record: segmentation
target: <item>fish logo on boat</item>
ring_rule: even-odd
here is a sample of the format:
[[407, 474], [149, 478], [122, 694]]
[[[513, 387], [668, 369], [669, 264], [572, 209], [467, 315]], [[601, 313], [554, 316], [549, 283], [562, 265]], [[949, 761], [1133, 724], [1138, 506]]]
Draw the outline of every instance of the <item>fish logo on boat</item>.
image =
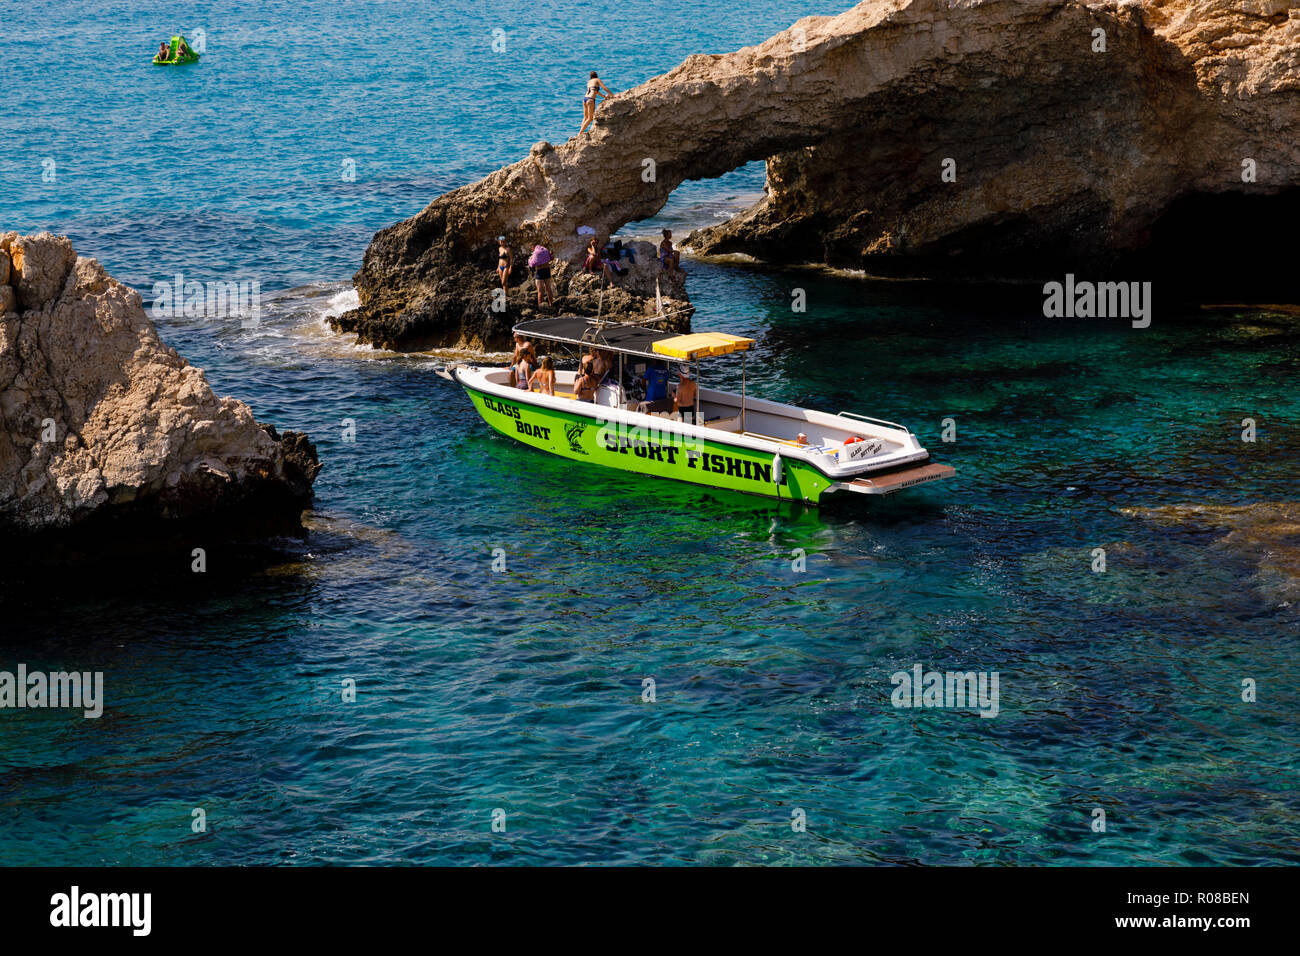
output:
[[586, 423], [582, 422], [574, 422], [565, 427], [565, 432], [571, 448], [575, 452], [586, 455], [587, 453], [580, 444], [581, 438], [586, 428]]

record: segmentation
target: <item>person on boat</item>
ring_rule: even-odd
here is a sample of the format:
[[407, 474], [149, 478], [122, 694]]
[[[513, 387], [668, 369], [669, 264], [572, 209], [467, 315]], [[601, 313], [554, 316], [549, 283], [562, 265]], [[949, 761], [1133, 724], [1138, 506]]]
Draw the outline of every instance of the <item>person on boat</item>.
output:
[[594, 403], [596, 390], [599, 382], [594, 373], [592, 362], [584, 357], [580, 367], [580, 373], [574, 384], [574, 397], [579, 401]]
[[514, 333], [514, 343], [515, 343], [510, 366], [510, 381], [512, 386], [517, 386], [517, 368], [522, 363], [533, 369], [537, 366], [537, 358], [533, 343], [520, 333]]
[[592, 364], [593, 370], [598, 382], [602, 382], [606, 377], [614, 368], [614, 360], [612, 354], [604, 350], [597, 350], [593, 348], [592, 352], [593, 360]]
[[674, 406], [668, 397], [669, 371], [665, 362], [655, 361], [647, 369], [641, 378], [645, 385], [645, 397], [636, 410], [643, 413], [672, 411]]
[[179, 41], [177, 53], [177, 59], [181, 60], [190, 55], [190, 51], [184, 38], [182, 37]]
[[663, 269], [671, 274], [680, 271], [680, 252], [674, 249], [671, 230], [666, 229], [662, 230], [663, 238], [659, 246], [659, 257]]
[[540, 367], [532, 375], [529, 381], [529, 387], [536, 387], [541, 394], [545, 395], [554, 396], [555, 372], [552, 360], [549, 355], [541, 359]]
[[513, 375], [515, 387], [521, 390], [530, 390], [532, 371], [533, 367], [525, 354], [514, 367]]
[[161, 61], [166, 61], [170, 59], [171, 53], [169, 43], [165, 42], [160, 43], [160, 47], [156, 58]]
[[597, 98], [607, 98], [615, 95], [600, 80], [596, 71], [591, 71], [587, 84], [586, 93], [583, 99], [584, 118], [579, 132], [580, 136], [590, 124], [594, 124]]
[[552, 259], [550, 251], [543, 244], [536, 244], [528, 261], [529, 267], [535, 269], [535, 282], [537, 289], [537, 301], [538, 307], [542, 307], [544, 295], [548, 305], [554, 306], [554, 295], [552, 285], [551, 263]]
[[695, 404], [698, 393], [697, 384], [691, 379], [689, 366], [682, 364], [678, 366], [680, 380], [676, 389], [673, 394], [675, 409], [681, 416], [683, 422], [694, 421]]
[[512, 261], [511, 248], [503, 234], [497, 238], [498, 244], [498, 264], [497, 269], [501, 282], [501, 286], [503, 290], [507, 289], [508, 280], [513, 268]]

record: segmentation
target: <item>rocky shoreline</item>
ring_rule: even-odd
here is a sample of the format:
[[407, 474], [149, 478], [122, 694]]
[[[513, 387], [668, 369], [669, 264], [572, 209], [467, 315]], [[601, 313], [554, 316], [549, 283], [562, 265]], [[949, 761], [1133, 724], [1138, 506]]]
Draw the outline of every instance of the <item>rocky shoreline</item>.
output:
[[203, 373], [161, 342], [138, 293], [112, 279], [95, 260], [77, 256], [69, 240], [46, 233], [30, 237], [11, 232], [0, 235], [0, 498], [0, 535], [7, 559], [22, 563], [43, 552], [69, 553], [85, 542], [141, 548], [180, 534], [212, 542], [298, 532], [321, 464], [308, 436], [259, 423], [244, 402], [215, 396]]
[[[555, 251], [560, 275], [570, 275], [581, 261], [583, 224], [604, 238], [659, 211], [677, 184], [718, 176], [752, 160], [768, 161], [767, 193], [757, 205], [722, 225], [698, 230], [683, 242], [699, 254], [743, 253], [773, 263], [819, 263], [886, 276], [1042, 281], [1071, 271], [1111, 279], [1158, 281], [1162, 300], [1300, 301], [1300, 287], [1290, 266], [1291, 226], [1300, 203], [1300, 14], [1287, 0], [980, 0], [956, 5], [927, 0], [868, 0], [835, 17], [809, 17], [757, 46], [722, 55], [700, 55], [600, 105], [592, 131], [558, 146], [538, 142], [526, 158], [436, 199], [418, 215], [376, 234], [354, 279], [361, 305], [334, 324], [384, 348], [504, 347], [509, 326], [528, 316], [531, 281], [521, 282], [505, 311], [491, 311], [497, 234], [506, 234], [518, 250], [542, 241]], [[562, 282], [558, 311], [594, 313], [594, 303]], [[614, 311], [631, 318], [646, 314], [646, 288], [632, 288]], [[676, 308], [689, 309], [685, 285], [669, 292]]]

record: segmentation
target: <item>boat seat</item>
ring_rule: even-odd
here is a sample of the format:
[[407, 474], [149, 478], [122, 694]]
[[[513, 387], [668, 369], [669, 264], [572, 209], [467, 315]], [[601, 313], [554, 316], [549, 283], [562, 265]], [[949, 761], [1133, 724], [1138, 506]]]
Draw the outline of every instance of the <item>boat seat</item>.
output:
[[802, 449], [813, 448], [817, 446], [805, 445], [801, 445], [793, 439], [786, 439], [754, 432], [747, 431], [742, 433], [745, 436], [757, 438]]

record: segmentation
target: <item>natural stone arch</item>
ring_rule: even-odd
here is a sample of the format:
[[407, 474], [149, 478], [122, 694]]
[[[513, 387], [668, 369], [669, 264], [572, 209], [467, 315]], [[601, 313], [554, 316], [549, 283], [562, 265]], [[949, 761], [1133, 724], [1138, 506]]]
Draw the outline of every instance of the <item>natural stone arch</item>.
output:
[[[521, 293], [504, 313], [489, 308], [496, 235], [506, 233], [518, 247], [546, 241], [560, 261], [561, 292], [571, 289], [564, 263], [581, 254], [580, 224], [606, 235], [657, 212], [681, 181], [719, 176], [750, 161], [778, 157], [773, 167], [793, 188], [776, 188], [759, 207], [729, 225], [696, 237], [703, 248], [789, 243], [803, 232], [840, 257], [947, 255], [1008, 237], [1017, 246], [1093, 254], [1140, 245], [1146, 229], [1177, 196], [1237, 188], [1226, 162], [1243, 150], [1268, 151], [1274, 190], [1296, 181], [1300, 163], [1294, 133], [1299, 83], [1297, 23], [1276, 0], [1079, 3], [1074, 0], [867, 0], [838, 17], [808, 17], [759, 45], [724, 55], [699, 55], [600, 106], [593, 131], [557, 147], [539, 142], [525, 159], [434, 200], [423, 212], [376, 235], [355, 278], [362, 306], [336, 324], [389, 347], [464, 344], [499, 345], [528, 302]], [[616, 310], [644, 312], [644, 285], [620, 296]], [[940, 180], [941, 160], [956, 158], [958, 183]], [[1227, 57], [1221, 39], [1236, 28], [1246, 37]], [[1093, 46], [1097, 28], [1106, 30], [1106, 52]], [[654, 160], [654, 181], [642, 178], [646, 158]], [[591, 299], [574, 295], [570, 307], [590, 307]], [[665, 291], [684, 302], [680, 285]]]

